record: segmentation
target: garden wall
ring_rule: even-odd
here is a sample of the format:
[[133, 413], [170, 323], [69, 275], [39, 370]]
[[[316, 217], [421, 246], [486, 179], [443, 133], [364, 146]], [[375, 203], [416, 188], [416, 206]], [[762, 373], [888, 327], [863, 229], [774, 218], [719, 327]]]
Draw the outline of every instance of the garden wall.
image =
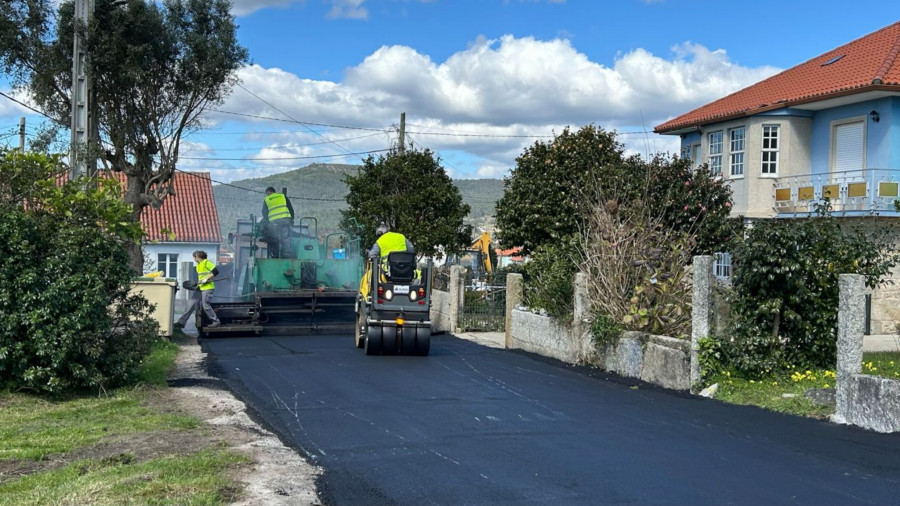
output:
[[635, 378], [670, 389], [681, 390], [690, 390], [691, 353], [689, 341], [662, 336], [654, 336], [639, 332], [626, 332], [614, 343], [598, 349], [593, 342], [589, 332], [579, 332], [560, 324], [553, 318], [522, 309], [513, 309], [511, 317], [511, 327], [509, 333], [508, 347], [538, 354], [574, 364], [590, 364], [625, 377]]
[[874, 376], [862, 374], [863, 338], [865, 323], [865, 278], [861, 275], [839, 275], [840, 293], [838, 325], [838, 352], [836, 394], [836, 409], [833, 418], [835, 422], [853, 424], [879, 432], [900, 432], [900, 381]]

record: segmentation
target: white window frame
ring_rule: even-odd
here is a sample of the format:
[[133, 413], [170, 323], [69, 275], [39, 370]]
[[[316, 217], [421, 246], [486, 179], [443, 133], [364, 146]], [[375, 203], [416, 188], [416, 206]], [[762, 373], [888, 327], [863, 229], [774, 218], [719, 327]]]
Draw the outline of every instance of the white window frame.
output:
[[[163, 271], [165, 277], [177, 279], [178, 267], [178, 253], [157, 253], [157, 269]], [[174, 274], [169, 270], [174, 268]]]
[[833, 173], [836, 172], [837, 140], [837, 131], [838, 127], [854, 123], [862, 123], [862, 138], [861, 165], [860, 174], [865, 174], [865, 169], [867, 166], [867, 139], [868, 135], [867, 130], [868, 124], [866, 116], [854, 116], [831, 122], [830, 141], [829, 172]]
[[724, 148], [724, 132], [721, 130], [708, 133], [708, 162], [712, 176], [722, 176], [723, 146]]
[[743, 126], [729, 129], [729, 173], [731, 178], [744, 178], [745, 157], [746, 135], [746, 128]]
[[726, 252], [718, 252], [714, 254], [714, 276], [721, 281], [730, 281], [733, 273], [732, 266], [732, 257], [730, 253]]
[[[761, 164], [760, 171], [761, 177], [778, 177], [780, 161], [780, 151], [781, 141], [780, 136], [781, 128], [781, 124], [763, 124], [761, 131]], [[770, 135], [774, 130], [774, 136]], [[772, 145], [774, 140], [774, 148]]]

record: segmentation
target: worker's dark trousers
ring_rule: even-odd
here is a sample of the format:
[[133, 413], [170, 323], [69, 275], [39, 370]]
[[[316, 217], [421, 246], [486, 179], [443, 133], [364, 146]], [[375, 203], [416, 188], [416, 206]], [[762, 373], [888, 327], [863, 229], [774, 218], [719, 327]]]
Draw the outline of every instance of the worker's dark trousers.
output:
[[185, 326], [192, 313], [200, 307], [210, 322], [218, 323], [219, 321], [209, 302], [210, 297], [212, 296], [213, 290], [206, 290], [204, 291], [196, 290], [191, 298], [190, 305], [187, 310], [178, 321], [182, 326]]
[[291, 250], [291, 243], [290, 239], [292, 223], [290, 219], [285, 218], [269, 222], [267, 232], [267, 246], [269, 258], [293, 258], [293, 253]]

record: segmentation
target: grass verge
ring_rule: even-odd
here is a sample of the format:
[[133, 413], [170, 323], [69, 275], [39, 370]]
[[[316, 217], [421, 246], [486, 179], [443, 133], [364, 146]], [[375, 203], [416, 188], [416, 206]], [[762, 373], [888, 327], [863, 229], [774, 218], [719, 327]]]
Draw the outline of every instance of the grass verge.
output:
[[201, 421], [177, 411], [166, 401], [166, 374], [173, 367], [178, 345], [162, 340], [143, 364], [141, 385], [96, 396], [53, 397], [0, 392], [0, 505], [61, 504], [223, 504], [233, 500], [240, 488], [228, 477], [228, 471], [247, 462], [246, 457], [228, 450]]
[[[797, 370], [790, 374], [778, 375], [763, 379], [750, 380], [733, 377], [728, 372], [708, 380], [708, 384], [718, 383], [718, 389], [715, 398], [724, 402], [745, 405], [753, 405], [774, 411], [815, 418], [825, 419], [834, 413], [834, 406], [819, 404], [803, 395], [808, 389], [834, 390], [836, 375], [834, 370]], [[863, 354], [862, 373], [895, 379], [900, 379], [900, 352], [868, 352]]]

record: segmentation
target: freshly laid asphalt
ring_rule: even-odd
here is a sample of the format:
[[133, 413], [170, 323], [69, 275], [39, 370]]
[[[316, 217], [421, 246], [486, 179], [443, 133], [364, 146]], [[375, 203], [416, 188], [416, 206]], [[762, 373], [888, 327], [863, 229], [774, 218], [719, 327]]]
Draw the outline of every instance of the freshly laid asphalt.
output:
[[428, 357], [365, 356], [349, 336], [293, 336], [203, 339], [210, 373], [219, 377], [255, 412], [255, 417], [324, 470], [318, 490], [326, 504], [473, 505], [879, 505], [900, 504], [900, 434], [889, 435], [676, 393], [583, 367], [577, 367], [525, 353], [487, 347], [448, 334], [434, 337]]

